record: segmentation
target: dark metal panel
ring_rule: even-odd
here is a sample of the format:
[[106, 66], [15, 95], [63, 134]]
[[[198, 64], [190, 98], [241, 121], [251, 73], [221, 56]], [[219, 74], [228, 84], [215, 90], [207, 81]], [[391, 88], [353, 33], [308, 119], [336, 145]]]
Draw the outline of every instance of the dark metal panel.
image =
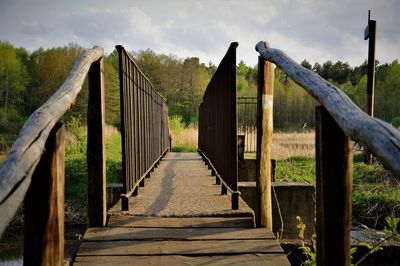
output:
[[165, 153], [167, 149], [164, 141], [169, 138], [168, 121], [168, 110], [164, 99], [153, 87], [151, 83], [141, 71], [122, 46], [117, 46], [119, 57], [120, 96], [121, 120], [122, 148], [122, 163], [123, 169], [122, 173], [123, 185], [122, 205], [123, 210], [128, 210], [128, 199], [134, 192], [142, 181]]
[[202, 152], [209, 159], [221, 178], [231, 191], [237, 192], [237, 120], [236, 113], [237, 109], [236, 104], [236, 48], [239, 43], [232, 43], [207, 87], [201, 104], [199, 110], [199, 147]]

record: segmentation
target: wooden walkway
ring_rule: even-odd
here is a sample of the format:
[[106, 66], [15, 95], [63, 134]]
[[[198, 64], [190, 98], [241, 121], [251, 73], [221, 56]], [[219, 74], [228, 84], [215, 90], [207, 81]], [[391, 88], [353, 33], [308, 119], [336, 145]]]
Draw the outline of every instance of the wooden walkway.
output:
[[[142, 204], [132, 205], [130, 212], [121, 212], [116, 210], [119, 206], [113, 209], [107, 227], [101, 228], [91, 228], [87, 230], [75, 260], [75, 265], [88, 264], [115, 265], [119, 263], [125, 263], [137, 265], [281, 265], [290, 265], [282, 249], [272, 233], [262, 228], [254, 228], [253, 216], [246, 215], [246, 205], [242, 202], [243, 207], [241, 211], [229, 212], [230, 200], [229, 195], [219, 195], [219, 187], [213, 184], [215, 180], [197, 154], [178, 154], [170, 153], [155, 171], [147, 182], [146, 186], [139, 191], [139, 195], [133, 201], [140, 199], [141, 194], [143, 201], [149, 201]], [[175, 207], [169, 202], [179, 202], [179, 194], [184, 193], [180, 186], [189, 182], [191, 178], [195, 179], [196, 186], [190, 186], [186, 189], [197, 201], [201, 201], [200, 196], [214, 198], [214, 206], [210, 208], [210, 202], [204, 197], [204, 204], [197, 204], [188, 216], [186, 208], [179, 206]], [[156, 187], [166, 183], [168, 179], [170, 189], [156, 189]], [[154, 204], [161, 199], [168, 201], [161, 204], [162, 208], [155, 208]], [[183, 201], [188, 199], [190, 195], [180, 195]], [[217, 210], [215, 214], [210, 213], [210, 209]], [[169, 190], [167, 197], [162, 194]], [[185, 202], [179, 205], [185, 206]], [[202, 179], [204, 184], [199, 183]]]

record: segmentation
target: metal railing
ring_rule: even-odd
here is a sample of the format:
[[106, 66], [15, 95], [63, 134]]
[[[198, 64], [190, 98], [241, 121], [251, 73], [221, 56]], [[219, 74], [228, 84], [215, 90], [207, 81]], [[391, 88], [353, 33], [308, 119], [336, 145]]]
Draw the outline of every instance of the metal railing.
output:
[[207, 87], [201, 104], [199, 108], [199, 152], [213, 170], [213, 174], [217, 175], [217, 184], [222, 183], [221, 193], [226, 194], [228, 189], [232, 194], [232, 209], [238, 209], [238, 162], [237, 139], [236, 94], [236, 49], [239, 43], [233, 42], [230, 46]]
[[238, 130], [238, 135], [244, 136], [244, 153], [256, 153], [257, 149], [257, 97], [237, 97], [237, 108]]
[[122, 46], [118, 45], [117, 48], [119, 55], [120, 100], [121, 114], [122, 150], [122, 170], [123, 190], [124, 194], [121, 196], [122, 210], [129, 210], [128, 200], [131, 195], [137, 193], [138, 186], [144, 186], [144, 180], [158, 164], [160, 160], [166, 153], [170, 147], [168, 121], [168, 110], [167, 105], [164, 99], [153, 87], [150, 81], [141, 71]]

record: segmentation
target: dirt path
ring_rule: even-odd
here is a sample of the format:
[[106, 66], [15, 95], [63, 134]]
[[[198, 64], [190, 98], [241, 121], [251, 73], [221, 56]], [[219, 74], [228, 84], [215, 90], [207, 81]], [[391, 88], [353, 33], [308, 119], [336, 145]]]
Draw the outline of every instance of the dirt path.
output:
[[240, 209], [235, 211], [231, 209], [230, 194], [224, 195], [220, 194], [221, 186], [215, 184], [215, 178], [197, 153], [168, 153], [161, 162], [158, 167], [145, 182], [145, 186], [140, 188], [138, 195], [130, 199], [130, 204], [129, 212], [121, 212], [119, 203], [109, 212], [113, 215], [130, 215], [153, 216], [174, 217], [207, 216], [248, 216], [253, 214], [252, 210], [247, 206], [243, 200], [240, 200]]

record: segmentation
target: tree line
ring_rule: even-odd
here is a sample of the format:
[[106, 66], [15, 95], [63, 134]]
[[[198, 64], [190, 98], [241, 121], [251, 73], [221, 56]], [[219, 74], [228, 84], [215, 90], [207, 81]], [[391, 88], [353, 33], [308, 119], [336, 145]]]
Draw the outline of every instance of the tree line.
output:
[[[76, 44], [46, 49], [40, 48], [32, 52], [22, 48], [17, 48], [5, 41], [0, 41], [0, 133], [6, 132], [16, 134], [29, 115], [49, 98], [60, 86], [64, 81], [83, 48]], [[186, 124], [197, 122], [198, 108], [208, 83], [217, 67], [211, 62], [207, 64], [201, 63], [198, 57], [179, 58], [174, 55], [158, 54], [149, 49], [140, 51], [134, 51], [130, 53], [139, 67], [166, 100], [169, 107], [169, 115], [180, 115]], [[314, 108], [316, 103], [309, 95], [277, 67], [275, 73], [274, 112], [274, 126], [279, 130], [297, 130], [314, 127]], [[305, 60], [300, 64], [314, 71], [343, 90], [356, 104], [365, 110], [367, 62], [353, 68], [348, 63], [327, 61], [323, 64], [315, 63], [313, 66]], [[400, 92], [400, 66], [397, 59], [389, 64], [377, 64], [376, 75], [375, 106], [375, 116], [392, 123], [397, 127], [400, 126], [400, 108], [396, 98]], [[104, 67], [106, 94], [106, 122], [118, 127], [120, 123], [119, 101], [118, 54], [116, 50], [104, 57]], [[257, 96], [257, 66], [248, 66], [241, 60], [237, 66], [237, 96]], [[73, 116], [80, 117], [84, 123], [86, 116], [88, 90], [86, 82], [73, 108], [66, 116], [66, 120]]]

